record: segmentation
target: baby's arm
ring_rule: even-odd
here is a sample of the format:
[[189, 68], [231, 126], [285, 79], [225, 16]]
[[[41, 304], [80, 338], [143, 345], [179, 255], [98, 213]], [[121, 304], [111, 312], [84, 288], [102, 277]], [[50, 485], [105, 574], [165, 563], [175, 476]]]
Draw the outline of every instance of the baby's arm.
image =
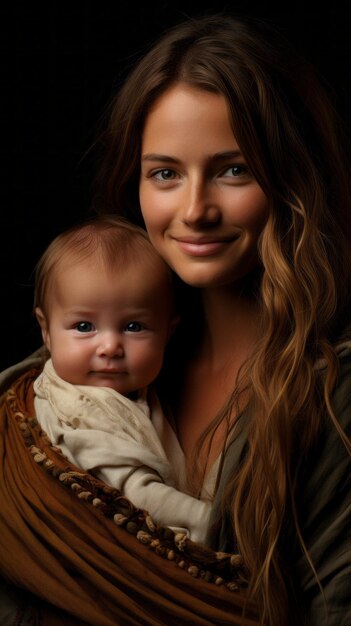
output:
[[[212, 503], [208, 501], [200, 500], [180, 491], [175, 488], [164, 483], [159, 475], [149, 467], [142, 466], [137, 468], [130, 468], [130, 472], [121, 486], [121, 491], [134, 505], [148, 511], [154, 522], [187, 532], [191, 540], [206, 544]], [[101, 467], [96, 473], [99, 477], [110, 484], [114, 484], [114, 477], [115, 469], [110, 467]]]
[[[39, 422], [53, 443], [58, 446], [71, 462], [88, 471], [122, 492], [136, 507], [147, 510], [156, 523], [174, 528], [179, 527], [188, 530], [191, 540], [205, 542], [211, 506], [210, 501], [201, 501], [177, 489], [182, 483], [183, 464], [176, 461], [178, 455], [171, 455], [177, 442], [175, 435], [170, 442], [170, 432], [166, 431], [167, 423], [154, 397], [152, 403], [152, 418], [147, 403], [135, 403], [110, 389], [70, 385], [57, 376], [49, 360], [43, 373], [35, 383], [35, 407]], [[164, 450], [163, 441], [167, 443], [168, 451]]]
[[52, 442], [60, 447], [63, 453], [72, 462], [84, 469], [92, 472], [103, 481], [121, 491], [134, 505], [147, 511], [156, 523], [173, 528], [181, 528], [183, 532], [188, 532], [190, 539], [205, 544], [207, 535], [212, 504], [210, 501], [200, 500], [180, 491], [175, 487], [174, 472], [170, 463], [165, 459], [158, 458], [139, 443], [130, 441], [114, 434], [107, 436], [105, 432], [89, 429], [83, 430], [61, 427], [54, 429], [51, 422], [47, 422], [44, 427]]

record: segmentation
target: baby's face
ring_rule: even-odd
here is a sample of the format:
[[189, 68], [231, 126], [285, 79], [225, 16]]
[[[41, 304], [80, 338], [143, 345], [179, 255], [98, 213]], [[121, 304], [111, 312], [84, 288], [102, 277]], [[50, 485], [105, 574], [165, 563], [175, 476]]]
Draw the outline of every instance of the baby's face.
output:
[[112, 388], [124, 395], [143, 388], [155, 379], [161, 369], [165, 347], [173, 327], [171, 292], [165, 269], [157, 264], [130, 263], [118, 271], [107, 270], [102, 264], [85, 261], [75, 265], [65, 266], [58, 272], [53, 293], [50, 299], [50, 308], [46, 328], [43, 332], [44, 340], [51, 353], [54, 367], [59, 376], [73, 384], [100, 386]]

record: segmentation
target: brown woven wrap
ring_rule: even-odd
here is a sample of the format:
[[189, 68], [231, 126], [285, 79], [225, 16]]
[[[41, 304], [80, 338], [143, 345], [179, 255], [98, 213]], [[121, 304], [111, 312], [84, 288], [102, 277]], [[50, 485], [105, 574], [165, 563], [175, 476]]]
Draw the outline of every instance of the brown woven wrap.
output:
[[240, 557], [216, 552], [187, 540], [185, 536], [155, 525], [146, 512], [136, 508], [116, 490], [109, 487], [91, 475], [70, 464], [50, 443], [34, 418], [33, 381], [39, 372], [33, 369], [23, 375], [0, 400], [0, 453], [1, 465], [0, 488], [0, 567], [4, 578], [40, 598], [35, 609], [38, 623], [47, 626], [59, 624], [89, 624], [94, 626], [217, 625], [232, 625], [255, 626], [258, 621], [251, 606], [247, 605], [244, 619], [241, 614], [246, 601]]

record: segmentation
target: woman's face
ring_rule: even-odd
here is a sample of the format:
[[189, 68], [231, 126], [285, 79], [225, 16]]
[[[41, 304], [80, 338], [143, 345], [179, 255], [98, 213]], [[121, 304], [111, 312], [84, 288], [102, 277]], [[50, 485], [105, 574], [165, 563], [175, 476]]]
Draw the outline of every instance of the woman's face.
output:
[[217, 287], [232, 284], [249, 273], [257, 263], [257, 241], [268, 217], [268, 199], [251, 174], [232, 131], [226, 101], [223, 96], [198, 89], [179, 82], [168, 90], [158, 99], [147, 116], [142, 136], [140, 195], [141, 209], [149, 235], [156, 249], [177, 274], [188, 284], [202, 288]]

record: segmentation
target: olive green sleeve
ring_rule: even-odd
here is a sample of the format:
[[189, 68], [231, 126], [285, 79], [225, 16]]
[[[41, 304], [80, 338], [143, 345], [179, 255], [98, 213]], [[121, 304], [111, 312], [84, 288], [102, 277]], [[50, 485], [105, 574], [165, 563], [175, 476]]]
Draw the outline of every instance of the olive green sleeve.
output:
[[[326, 422], [313, 454], [306, 464], [304, 474], [300, 480], [298, 497], [301, 520], [301, 530], [312, 562], [317, 573], [323, 593], [305, 556], [301, 556], [297, 561], [295, 569], [307, 615], [307, 625], [312, 626], [350, 626], [351, 622], [351, 460], [350, 455], [330, 419], [326, 417]], [[341, 354], [339, 382], [333, 397], [333, 408], [339, 423], [349, 438], [351, 434], [351, 349]]]
[[[295, 599], [291, 602], [298, 602], [306, 616], [305, 626], [351, 626], [351, 457], [332, 422], [327, 416], [322, 430], [314, 447], [303, 464], [297, 485], [296, 500], [299, 513], [299, 521], [302, 535], [319, 580], [319, 584], [308, 560], [300, 551], [295, 550], [297, 539], [291, 519], [287, 519], [283, 533], [291, 539], [287, 543], [287, 557]], [[241, 434], [228, 447], [221, 477], [213, 506], [213, 548], [229, 552], [236, 551], [236, 547], [233, 543], [233, 530], [229, 512], [223, 512], [221, 505], [222, 498], [225, 488], [244, 455], [247, 443], [247, 425], [249, 420], [245, 418]], [[340, 355], [340, 374], [333, 400], [334, 411], [340, 425], [349, 438], [351, 434], [351, 348], [347, 347]]]

